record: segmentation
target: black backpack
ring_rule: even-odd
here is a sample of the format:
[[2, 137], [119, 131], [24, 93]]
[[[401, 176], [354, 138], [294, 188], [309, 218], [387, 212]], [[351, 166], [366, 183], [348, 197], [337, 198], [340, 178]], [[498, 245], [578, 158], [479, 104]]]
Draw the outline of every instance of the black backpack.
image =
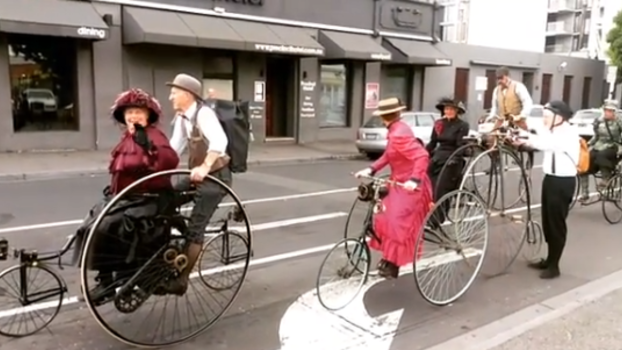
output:
[[250, 125], [249, 102], [242, 102], [214, 99], [204, 101], [204, 105], [213, 109], [219, 120], [228, 139], [227, 153], [231, 159], [229, 165], [230, 168], [233, 173], [243, 173], [247, 171], [247, 166], [251, 129]]

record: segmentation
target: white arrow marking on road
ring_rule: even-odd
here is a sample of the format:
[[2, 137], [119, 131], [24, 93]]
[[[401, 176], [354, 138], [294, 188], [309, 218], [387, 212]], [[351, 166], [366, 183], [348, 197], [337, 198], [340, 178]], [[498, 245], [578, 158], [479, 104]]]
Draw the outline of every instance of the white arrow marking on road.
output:
[[[341, 350], [367, 349], [382, 350], [388, 350], [398, 329], [404, 310], [403, 308], [377, 317], [370, 316], [364, 304], [364, 298], [367, 291], [385, 279], [377, 277], [370, 277], [370, 279], [353, 300], [343, 309], [336, 311], [326, 310], [319, 302], [316, 289], [310, 290], [298, 298], [286, 311], [281, 320], [279, 332], [281, 343], [281, 350], [304, 350], [308, 349]], [[450, 252], [433, 257], [419, 260], [416, 264], [417, 271], [421, 271], [435, 267], [460, 261], [464, 258], [454, 252]], [[338, 292], [349, 288], [351, 296], [354, 288], [359, 286], [353, 286], [346, 280], [329, 283], [321, 287], [334, 289]], [[473, 249], [467, 249], [464, 253], [468, 259], [482, 254], [481, 250]], [[411, 273], [413, 268], [400, 270], [400, 276]], [[416, 290], [413, 284], [413, 292]]]

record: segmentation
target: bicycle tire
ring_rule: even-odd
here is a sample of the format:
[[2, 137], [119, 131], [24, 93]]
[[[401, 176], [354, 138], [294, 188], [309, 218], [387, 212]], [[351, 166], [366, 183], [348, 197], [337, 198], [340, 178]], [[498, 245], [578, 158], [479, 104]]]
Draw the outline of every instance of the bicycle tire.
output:
[[[316, 280], [316, 288], [318, 299], [321, 305], [328, 310], [333, 311], [340, 310], [349, 304], [361, 291], [369, 276], [371, 256], [369, 248], [364, 240], [360, 240], [352, 238], [347, 238], [342, 240], [333, 246], [326, 255], [320, 266]], [[334, 254], [343, 254], [346, 258], [345, 264], [341, 263], [337, 271], [337, 276], [343, 280], [349, 280], [352, 276], [356, 276], [354, 281], [357, 285], [356, 288], [350, 289], [356, 291], [350, 295], [345, 295], [341, 294], [338, 302], [329, 301], [329, 296], [336, 295], [328, 290], [335, 289], [345, 289], [345, 283], [339, 280], [335, 281], [325, 282], [321, 278], [329, 260]]]
[[[43, 264], [33, 264], [31, 265], [14, 265], [0, 272], [0, 300], [5, 299], [9, 292], [9, 289], [2, 292], [4, 284], [2, 282], [6, 277], [12, 273], [17, 272], [17, 279], [12, 278], [13, 281], [19, 281], [19, 289], [10, 288], [14, 292], [20, 292], [22, 287], [21, 283], [20, 274], [22, 268], [27, 269], [27, 277], [25, 289], [28, 290], [29, 272], [35, 270], [42, 271], [52, 277], [52, 279], [57, 286], [55, 289], [49, 289], [44, 292], [33, 292], [40, 300], [35, 303], [24, 306], [21, 301], [21, 296], [17, 294], [16, 298], [21, 306], [12, 308], [8, 310], [4, 310], [4, 305], [0, 311], [0, 335], [15, 338], [25, 337], [36, 333], [47, 327], [56, 317], [59, 313], [63, 303], [63, 298], [67, 291], [66, 286], [59, 274]], [[38, 320], [44, 321], [33, 329], [22, 332], [21, 322], [17, 332], [7, 331], [3, 326], [2, 320], [8, 318], [13, 321], [17, 315], [31, 314], [29, 313], [36, 313], [36, 317], [28, 317], [31, 321]], [[49, 316], [43, 317], [39, 310], [51, 310], [52, 312]], [[45, 294], [49, 294], [49, 301], [43, 302]], [[36, 278], [39, 284], [43, 278]], [[19, 320], [24, 320], [20, 316]]]
[[[601, 198], [601, 207], [603, 215], [605, 219], [608, 223], [612, 225], [620, 223], [622, 220], [622, 175], [616, 174], [610, 178], [607, 182], [604, 192], [603, 198]], [[607, 208], [609, 204], [613, 204], [614, 210], [617, 214], [617, 216], [613, 216], [616, 214], [609, 214]]]

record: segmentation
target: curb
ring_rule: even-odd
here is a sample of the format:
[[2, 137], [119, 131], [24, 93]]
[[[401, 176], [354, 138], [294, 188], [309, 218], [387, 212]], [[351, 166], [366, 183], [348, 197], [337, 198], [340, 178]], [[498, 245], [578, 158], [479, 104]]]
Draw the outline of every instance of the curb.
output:
[[[98, 168], [67, 170], [61, 170], [47, 171], [28, 173], [4, 174], [0, 174], [0, 182], [9, 182], [35, 180], [56, 179], [82, 177], [91, 177], [103, 175], [107, 175], [108, 171], [107, 167], [96, 167]], [[248, 162], [249, 166], [286, 165], [291, 164], [310, 163], [322, 161], [351, 160], [364, 159], [361, 154], [341, 154], [339, 155], [331, 155], [302, 158], [288, 158], [264, 160], [253, 160]]]

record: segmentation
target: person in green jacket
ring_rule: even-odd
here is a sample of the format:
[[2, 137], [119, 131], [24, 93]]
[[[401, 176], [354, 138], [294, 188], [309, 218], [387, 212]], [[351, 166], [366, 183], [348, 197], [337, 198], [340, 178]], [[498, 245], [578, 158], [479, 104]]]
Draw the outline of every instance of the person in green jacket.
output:
[[590, 167], [588, 172], [580, 175], [581, 196], [578, 201], [585, 203], [588, 199], [589, 195], [589, 175], [594, 174], [600, 171], [602, 176], [597, 185], [598, 190], [601, 191], [606, 187], [607, 182], [610, 178], [622, 154], [622, 119], [616, 115], [617, 107], [617, 102], [612, 100], [606, 100], [603, 109], [603, 114], [594, 121], [594, 135], [590, 140], [588, 144], [590, 151]]

